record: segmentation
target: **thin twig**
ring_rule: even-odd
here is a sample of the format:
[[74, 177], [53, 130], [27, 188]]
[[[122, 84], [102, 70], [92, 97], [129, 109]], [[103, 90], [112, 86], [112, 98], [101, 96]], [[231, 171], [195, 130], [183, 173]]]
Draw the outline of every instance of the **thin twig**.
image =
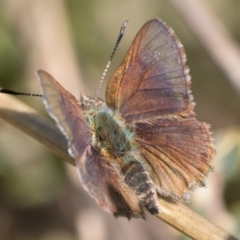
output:
[[[17, 128], [21, 130], [43, 144], [44, 145], [67, 162], [74, 165], [74, 160], [70, 158], [67, 152], [67, 144], [64, 137], [52, 123], [38, 115], [34, 110], [12, 97], [0, 93], [0, 117]], [[230, 234], [228, 232], [212, 223], [197, 214], [184, 205], [179, 203], [171, 203], [163, 199], [159, 198], [159, 202], [161, 207], [162, 212], [156, 216], [188, 236], [194, 239], [199, 239], [203, 240], [208, 239], [215, 240], [237, 240], [237, 238]]]
[[161, 207], [162, 211], [157, 217], [161, 219], [170, 225], [186, 235], [193, 239], [206, 240], [212, 239], [210, 240], [237, 240], [237, 238], [223, 229], [209, 221], [203, 217], [199, 215], [184, 205], [180, 203], [173, 203], [169, 202], [164, 199], [159, 198], [159, 203]]
[[32, 137], [36, 140], [44, 145], [57, 155], [69, 163], [75, 166], [75, 161], [68, 155], [67, 148], [67, 141], [58, 129], [54, 123], [49, 120], [43, 118], [34, 110], [25, 104], [13, 97], [4, 94], [0, 94], [0, 118]]
[[211, 12], [209, 8], [206, 7], [202, 1], [196, 0], [171, 0], [172, 4], [176, 7], [186, 20], [187, 24], [191, 27], [191, 29], [196, 35], [201, 43], [207, 50], [207, 51], [216, 63], [223, 71], [237, 91], [240, 93], [240, 50], [239, 46], [228, 31], [220, 20], [215, 17], [213, 12]]

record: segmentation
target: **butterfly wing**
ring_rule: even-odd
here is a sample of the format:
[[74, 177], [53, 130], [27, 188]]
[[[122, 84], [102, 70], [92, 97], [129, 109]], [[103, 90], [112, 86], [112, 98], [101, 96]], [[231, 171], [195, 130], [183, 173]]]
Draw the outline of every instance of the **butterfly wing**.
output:
[[76, 159], [83, 155], [83, 154], [89, 146], [91, 142], [90, 132], [89, 131], [78, 102], [74, 96], [67, 91], [50, 75], [46, 72], [39, 69], [37, 73], [39, 77], [42, 89], [43, 99], [45, 107], [50, 116], [54, 119], [57, 125], [67, 139], [69, 148], [70, 155]]
[[126, 122], [135, 126], [135, 139], [139, 150], [154, 182], [159, 193], [166, 196], [170, 196], [175, 199], [184, 198], [188, 198], [188, 192], [204, 184], [206, 176], [211, 169], [210, 164], [215, 152], [208, 126], [204, 123], [200, 122], [195, 119], [193, 98], [190, 91], [190, 77], [188, 74], [188, 69], [185, 65], [186, 59], [183, 47], [177, 37], [170, 28], [165, 25], [161, 20], [153, 19], [148, 22], [144, 25], [136, 36], [124, 60], [111, 79], [107, 86], [106, 99], [107, 105], [111, 108], [119, 112]]
[[75, 158], [81, 182], [84, 188], [98, 203], [102, 207], [106, 210], [111, 212], [116, 216], [124, 216], [128, 218], [137, 217], [145, 217], [143, 210], [136, 195], [126, 184], [116, 169], [99, 154], [91, 145], [91, 136], [86, 122], [78, 102], [74, 96], [67, 91], [55, 80], [47, 73], [39, 69], [38, 74], [42, 88], [44, 103], [49, 114], [55, 121], [62, 132], [66, 137], [68, 141], [69, 151], [70, 155]]
[[211, 161], [215, 153], [215, 149], [211, 142], [211, 138], [208, 125], [198, 121], [193, 117], [189, 118], [180, 118], [176, 119], [172, 118], [158, 119], [153, 124], [145, 123], [136, 123], [136, 135], [135, 139], [139, 147], [139, 150], [144, 160], [148, 163], [150, 176], [155, 184], [158, 193], [164, 196], [169, 196], [177, 200], [182, 198], [186, 201], [189, 197], [189, 192], [197, 188], [205, 185], [207, 175], [212, 170]]
[[106, 101], [108, 106], [113, 109], [118, 109], [126, 121], [136, 121], [150, 119], [154, 117], [167, 116], [170, 114], [177, 114], [186, 112], [190, 114], [193, 107], [192, 103], [192, 97], [189, 90], [190, 78], [188, 75], [188, 69], [185, 65], [186, 58], [181, 43], [171, 29], [166, 26], [163, 22], [157, 19], [154, 19], [147, 22], [141, 29], [136, 36], [122, 63], [113, 76], [108, 84], [106, 94]]
[[138, 217], [145, 218], [145, 214], [137, 196], [129, 187], [125, 182], [120, 174], [111, 163], [104, 158], [92, 147], [86, 154], [79, 159], [78, 164], [79, 165], [78, 170], [82, 179], [85, 184], [86, 190], [91, 194], [89, 195], [95, 196], [97, 203], [106, 210], [112, 212], [116, 216], [123, 216], [129, 219], [134, 217]]

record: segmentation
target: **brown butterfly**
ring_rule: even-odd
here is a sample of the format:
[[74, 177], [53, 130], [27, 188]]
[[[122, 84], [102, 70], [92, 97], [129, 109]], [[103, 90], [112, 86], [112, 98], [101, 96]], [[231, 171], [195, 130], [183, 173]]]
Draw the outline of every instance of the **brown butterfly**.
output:
[[144, 24], [136, 36], [122, 63], [109, 81], [106, 92], [106, 102], [82, 95], [79, 102], [46, 72], [39, 70], [38, 75], [41, 83], [45, 107], [68, 141], [70, 155], [75, 158], [81, 182], [86, 191], [94, 198], [101, 207], [117, 216], [123, 216], [129, 218], [138, 217], [145, 218], [144, 207], [152, 214], [157, 214], [161, 211], [157, 198], [157, 194], [177, 200], [183, 199], [187, 201], [190, 192], [198, 187], [204, 186], [206, 178], [211, 169], [211, 161], [215, 153], [208, 125], [195, 119], [193, 98], [191, 94], [189, 70], [185, 65], [186, 59], [185, 53], [182, 45], [177, 37], [169, 27], [159, 19], [153, 19]]

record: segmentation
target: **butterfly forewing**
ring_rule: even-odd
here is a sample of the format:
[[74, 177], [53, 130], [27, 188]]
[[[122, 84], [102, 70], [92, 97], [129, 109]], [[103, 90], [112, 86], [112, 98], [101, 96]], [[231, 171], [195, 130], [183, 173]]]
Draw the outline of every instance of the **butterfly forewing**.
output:
[[69, 149], [70, 153], [75, 159], [81, 156], [86, 150], [89, 145], [91, 140], [89, 130], [84, 118], [78, 102], [75, 97], [63, 88], [54, 78], [44, 71], [40, 70], [37, 72], [39, 77], [42, 89], [43, 97], [45, 106], [49, 114], [56, 122], [58, 126], [66, 137], [68, 141]]
[[108, 106], [113, 109], [118, 109], [123, 117], [128, 121], [136, 121], [150, 119], [154, 117], [166, 116], [170, 114], [178, 114], [184, 111], [191, 115], [192, 104], [191, 106], [192, 97], [189, 90], [189, 85], [190, 79], [188, 75], [188, 70], [185, 66], [185, 56], [183, 48], [178, 39], [170, 28], [166, 26], [163, 22], [157, 19], [152, 19], [144, 25], [136, 36], [124, 60], [113, 76], [108, 84], [106, 94], [106, 101]]

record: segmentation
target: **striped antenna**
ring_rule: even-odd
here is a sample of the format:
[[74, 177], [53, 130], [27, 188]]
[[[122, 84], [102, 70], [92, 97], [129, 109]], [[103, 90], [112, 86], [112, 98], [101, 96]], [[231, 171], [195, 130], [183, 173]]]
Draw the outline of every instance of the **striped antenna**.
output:
[[95, 94], [94, 101], [96, 101], [98, 97], [101, 86], [104, 80], [106, 74], [113, 58], [113, 56], [114, 56], [118, 46], [124, 34], [126, 28], [129, 21], [127, 18], [122, 24], [120, 30], [118, 37], [113, 50], [108, 62], [103, 73], [101, 78], [97, 89]]
[[0, 89], [0, 93], [8, 94], [13, 95], [20, 95], [29, 96], [38, 97], [42, 97], [42, 95], [40, 94], [34, 94], [30, 93], [18, 92], [10, 90], [4, 89]]

